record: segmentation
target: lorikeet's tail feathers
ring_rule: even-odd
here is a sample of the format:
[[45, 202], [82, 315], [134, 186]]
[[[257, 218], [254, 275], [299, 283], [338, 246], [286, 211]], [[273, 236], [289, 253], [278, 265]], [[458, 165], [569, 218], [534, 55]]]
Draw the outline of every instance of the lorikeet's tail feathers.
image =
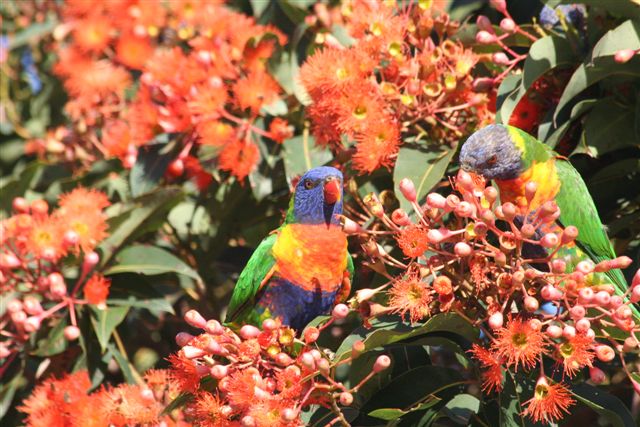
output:
[[[613, 269], [606, 272], [607, 277], [611, 280], [617, 290], [617, 294], [622, 295], [627, 291], [628, 285], [624, 276], [621, 270], [617, 269]], [[632, 311], [635, 319], [640, 321], [640, 307], [638, 307], [638, 304], [630, 303], [628, 304]]]

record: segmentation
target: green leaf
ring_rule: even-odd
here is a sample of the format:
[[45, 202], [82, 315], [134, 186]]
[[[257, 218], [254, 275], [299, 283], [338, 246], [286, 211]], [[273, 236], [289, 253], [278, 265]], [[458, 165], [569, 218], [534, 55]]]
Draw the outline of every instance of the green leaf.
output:
[[164, 408], [160, 415], [168, 415], [173, 411], [184, 406], [193, 399], [193, 394], [186, 392], [182, 392], [172, 401]]
[[110, 207], [107, 212], [110, 218], [109, 229], [110, 236], [103, 241], [99, 247], [102, 254], [101, 259], [101, 266], [107, 265], [117, 250], [126, 242], [148, 231], [154, 230], [162, 225], [169, 210], [182, 200], [183, 194], [180, 189], [170, 187], [151, 192], [124, 203], [119, 203]]
[[605, 153], [630, 146], [640, 146], [639, 142], [634, 137], [634, 132], [633, 125], [635, 117], [634, 109], [623, 106], [610, 99], [599, 101], [587, 116], [585, 122], [584, 128], [585, 134], [585, 142], [590, 152], [595, 158]]
[[499, 394], [499, 423], [500, 427], [526, 427], [532, 424], [522, 414], [524, 410], [522, 405], [525, 400], [522, 395], [523, 393], [523, 387], [527, 387], [527, 395], [529, 395], [533, 388], [531, 381], [525, 381], [520, 375], [517, 380], [511, 372], [506, 372], [503, 390]]
[[303, 174], [308, 170], [315, 167], [321, 166], [329, 162], [333, 157], [331, 153], [327, 148], [319, 147], [314, 144], [314, 138], [308, 134], [308, 129], [301, 135], [285, 140], [283, 144], [283, 155], [286, 175], [289, 182], [295, 177]]
[[249, 0], [253, 13], [254, 18], [259, 18], [267, 8], [268, 7], [270, 3], [269, 1], [261, 0]]
[[166, 142], [168, 138], [168, 134], [162, 134], [152, 143], [143, 146], [139, 148], [136, 161], [130, 173], [130, 183], [132, 195], [135, 197], [149, 192], [157, 187], [158, 183], [164, 174], [170, 162], [173, 161], [175, 144]]
[[457, 424], [462, 425], [468, 425], [472, 415], [478, 413], [480, 406], [480, 401], [477, 397], [467, 394], [459, 394], [449, 401], [442, 410], [441, 412]]
[[112, 306], [105, 309], [99, 309], [95, 306], [91, 306], [92, 311], [91, 322], [103, 352], [105, 351], [112, 335], [116, 327], [123, 322], [129, 310], [129, 306]]
[[136, 376], [134, 373], [134, 368], [128, 360], [120, 351], [117, 347], [111, 343], [107, 346], [113, 357], [120, 368], [123, 375], [126, 381], [130, 384], [136, 384]]
[[22, 197], [39, 180], [43, 172], [43, 164], [37, 161], [28, 164], [20, 173], [13, 177], [4, 177], [0, 178], [0, 193], [3, 197], [0, 197], [0, 210], [7, 214], [11, 212], [13, 199], [16, 197]]
[[392, 316], [382, 316], [371, 322], [371, 328], [361, 327], [355, 329], [342, 343], [336, 351], [336, 361], [342, 360], [349, 356], [353, 342], [360, 340], [364, 342], [366, 351], [394, 343], [417, 338], [431, 333], [442, 332], [449, 332], [460, 336], [471, 342], [479, 336], [477, 330], [461, 317], [451, 313], [441, 313], [432, 317], [423, 324], [415, 327], [403, 322]]
[[64, 329], [68, 324], [65, 318], [61, 318], [49, 332], [45, 338], [39, 339], [35, 350], [30, 353], [33, 355], [43, 357], [49, 357], [60, 353], [67, 349], [68, 343], [64, 336]]
[[9, 37], [8, 44], [8, 49], [12, 50], [28, 44], [37, 42], [39, 39], [49, 35], [58, 24], [58, 20], [51, 15], [48, 15], [46, 21], [39, 23], [35, 22], [31, 24], [23, 30], [14, 35]]
[[599, 388], [586, 383], [574, 383], [571, 388], [571, 392], [576, 399], [595, 411], [599, 414], [607, 418], [613, 427], [633, 427], [637, 425], [627, 407], [616, 397]]
[[[417, 199], [420, 200], [442, 179], [456, 151], [453, 147], [444, 151], [428, 150], [421, 148], [416, 148], [407, 146], [403, 146], [399, 152], [393, 174], [394, 186], [397, 194], [400, 194], [399, 189], [399, 183], [404, 178], [408, 178], [412, 180], [416, 188], [417, 194]], [[411, 204], [404, 197], [398, 196], [401, 207], [407, 211], [411, 211]]]
[[522, 76], [520, 83], [516, 91], [509, 98], [509, 102], [503, 103], [500, 109], [500, 113], [503, 123], [507, 123], [516, 106], [537, 79], [549, 71], [560, 66], [572, 64], [575, 60], [575, 56], [570, 44], [566, 38], [557, 36], [546, 36], [538, 40], [531, 46], [524, 64]]
[[28, 384], [28, 380], [22, 375], [22, 371], [17, 374], [11, 380], [7, 380], [7, 378], [3, 377], [3, 381], [0, 384], [0, 420], [2, 420], [12, 406], [13, 399], [15, 395], [16, 391], [22, 388]]
[[612, 59], [615, 52], [622, 49], [640, 49], [640, 22], [628, 20], [603, 36], [594, 47], [588, 60], [579, 66], [574, 72], [566, 86], [557, 105], [554, 116], [554, 121], [566, 105], [576, 96], [588, 87], [609, 76], [616, 75], [640, 76], [640, 59], [637, 55], [625, 64], [618, 64]]
[[110, 275], [124, 273], [135, 273], [147, 275], [156, 275], [168, 273], [173, 273], [185, 275], [197, 281], [202, 282], [201, 278], [197, 272], [171, 253], [163, 249], [154, 246], [146, 245], [133, 245], [124, 249], [117, 254], [115, 258], [115, 265], [107, 269], [103, 274]]
[[496, 117], [495, 119], [496, 123], [508, 123], [508, 117], [506, 121], [502, 117], [502, 110], [511, 111], [515, 108], [517, 99], [519, 99], [519, 94], [521, 82], [521, 75], [512, 74], [506, 76], [498, 88], [498, 92], [496, 98]]
[[403, 410], [396, 408], [383, 408], [372, 411], [368, 414], [369, 416], [387, 421], [395, 420], [409, 413], [414, 412], [421, 411], [430, 408], [442, 400], [434, 396], [435, 397], [430, 397], [427, 401], [407, 410]]

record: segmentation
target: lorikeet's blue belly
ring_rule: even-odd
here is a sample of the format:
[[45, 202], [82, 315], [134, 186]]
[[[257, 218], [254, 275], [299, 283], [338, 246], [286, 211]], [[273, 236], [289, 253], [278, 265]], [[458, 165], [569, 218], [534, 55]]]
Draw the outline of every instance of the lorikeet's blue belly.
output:
[[336, 285], [336, 291], [328, 292], [317, 289], [312, 291], [306, 290], [282, 278], [272, 278], [265, 290], [258, 300], [255, 309], [261, 318], [279, 318], [283, 324], [288, 325], [297, 331], [301, 331], [311, 320], [320, 315], [328, 314], [335, 303], [338, 287]]

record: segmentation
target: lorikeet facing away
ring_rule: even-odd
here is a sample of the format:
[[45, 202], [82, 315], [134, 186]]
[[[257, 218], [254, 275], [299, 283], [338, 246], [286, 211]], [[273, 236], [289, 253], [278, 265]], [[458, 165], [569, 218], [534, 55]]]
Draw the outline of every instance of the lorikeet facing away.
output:
[[334, 305], [345, 300], [348, 296], [354, 271], [352, 259], [347, 250], [347, 239], [340, 226], [338, 216], [342, 211], [342, 196], [343, 178], [340, 171], [332, 167], [319, 167], [307, 171], [296, 185], [284, 223], [261, 242], [237, 280], [225, 321], [237, 325], [248, 323], [258, 325], [266, 318], [279, 318], [282, 323], [300, 331], [317, 316], [329, 313]]
[[[488, 179], [494, 179], [499, 189], [502, 202], [511, 202], [521, 208], [526, 208], [525, 186], [528, 181], [535, 181], [539, 186], [529, 209], [534, 210], [549, 200], [555, 200], [560, 210], [559, 225], [565, 227], [571, 225], [577, 226], [579, 232], [575, 249], [568, 264], [575, 266], [579, 260], [589, 258], [596, 263], [617, 257], [599, 217], [597, 210], [584, 182], [579, 174], [567, 160], [553, 151], [546, 145], [520, 129], [511, 126], [495, 124], [479, 130], [469, 137], [461, 149], [460, 160], [463, 169], [479, 174]], [[618, 294], [623, 295], [627, 288], [627, 284], [620, 270], [616, 269], [607, 272], [602, 278], [614, 285]], [[636, 318], [640, 318], [640, 310], [630, 304]]]

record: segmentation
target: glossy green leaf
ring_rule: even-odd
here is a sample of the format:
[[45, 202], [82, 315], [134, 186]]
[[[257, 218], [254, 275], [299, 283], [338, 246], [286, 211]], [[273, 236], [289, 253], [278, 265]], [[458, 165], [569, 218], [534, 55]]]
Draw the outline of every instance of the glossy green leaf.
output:
[[39, 162], [31, 162], [23, 169], [13, 177], [2, 176], [0, 179], [0, 211], [8, 215], [12, 209], [12, 202], [15, 197], [22, 197], [39, 179], [43, 171], [43, 164]]
[[118, 365], [126, 381], [130, 384], [136, 384], [136, 376], [134, 373], [134, 368], [128, 360], [120, 351], [114, 344], [110, 343], [107, 347], [113, 356], [114, 359]]
[[477, 414], [480, 408], [480, 401], [477, 397], [464, 393], [456, 396], [445, 404], [445, 407], [442, 409], [441, 413], [459, 425], [468, 425], [472, 415]]
[[160, 415], [166, 415], [177, 409], [182, 407], [186, 404], [193, 399], [192, 393], [182, 392], [164, 408]]
[[119, 252], [115, 257], [115, 264], [104, 272], [105, 275], [110, 275], [124, 273], [135, 273], [147, 275], [155, 275], [169, 273], [181, 274], [189, 277], [197, 281], [202, 282], [202, 280], [197, 272], [174, 255], [164, 249], [158, 247], [147, 245], [132, 245]]
[[399, 152], [393, 174], [394, 186], [400, 202], [401, 207], [407, 211], [411, 211], [411, 204], [399, 194], [399, 182], [404, 178], [408, 178], [412, 180], [416, 188], [417, 194], [417, 199], [420, 200], [442, 179], [456, 151], [455, 149], [449, 148], [443, 151], [439, 150], [431, 150], [424, 148], [416, 148], [407, 146], [403, 146]]
[[593, 108], [586, 118], [584, 127], [585, 137], [584, 142], [587, 146], [591, 155], [596, 157], [606, 153], [630, 146], [640, 147], [639, 141], [635, 140], [633, 125], [635, 117], [635, 111], [627, 106], [621, 105], [611, 99], [607, 99], [599, 102]]
[[61, 318], [57, 322], [51, 329], [46, 336], [39, 340], [38, 340], [36, 348], [31, 354], [42, 357], [49, 357], [63, 352], [68, 346], [68, 341], [64, 336], [64, 329], [68, 324], [65, 318]]
[[168, 187], [146, 194], [124, 203], [119, 203], [109, 208], [107, 212], [110, 218], [109, 223], [109, 235], [99, 247], [101, 254], [101, 265], [106, 265], [118, 249], [125, 243], [146, 232], [156, 229], [161, 226], [169, 210], [181, 201], [183, 194], [180, 189]]
[[25, 386], [29, 381], [20, 372], [9, 380], [7, 378], [3, 377], [0, 383], [0, 420], [2, 420], [12, 406], [12, 403], [17, 390], [18, 390]]
[[613, 427], [633, 427], [637, 426], [636, 422], [626, 406], [616, 397], [608, 393], [604, 390], [586, 383], [574, 383], [571, 388], [571, 392], [576, 399], [606, 418], [610, 422]]
[[284, 141], [284, 146], [283, 155], [286, 175], [289, 182], [295, 177], [303, 174], [308, 170], [315, 167], [321, 166], [329, 162], [333, 158], [331, 153], [327, 148], [315, 146], [314, 139], [306, 130], [303, 135], [294, 137]]
[[372, 411], [368, 414], [369, 416], [387, 421], [395, 420], [407, 414], [412, 412], [421, 411], [427, 409], [440, 402], [440, 399], [434, 396], [429, 398], [428, 398], [427, 402], [422, 403], [412, 408], [407, 410], [403, 410], [396, 408], [383, 408]]
[[104, 309], [98, 309], [97, 307], [91, 306], [92, 311], [91, 322], [95, 333], [97, 337], [103, 352], [107, 349], [107, 346], [116, 327], [123, 322], [129, 310], [129, 306], [111, 306]]

